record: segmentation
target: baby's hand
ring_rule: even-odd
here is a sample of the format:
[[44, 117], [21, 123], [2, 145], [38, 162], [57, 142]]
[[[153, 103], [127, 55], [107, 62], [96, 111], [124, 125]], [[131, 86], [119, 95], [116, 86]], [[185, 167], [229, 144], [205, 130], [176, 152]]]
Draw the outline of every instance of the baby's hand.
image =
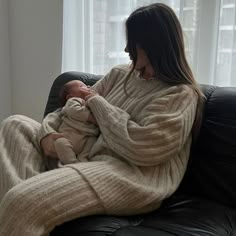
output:
[[88, 88], [88, 89], [81, 88], [81, 90], [80, 90], [83, 95], [85, 101], [86, 101], [90, 98], [94, 96], [99, 95], [99, 94], [92, 89]]

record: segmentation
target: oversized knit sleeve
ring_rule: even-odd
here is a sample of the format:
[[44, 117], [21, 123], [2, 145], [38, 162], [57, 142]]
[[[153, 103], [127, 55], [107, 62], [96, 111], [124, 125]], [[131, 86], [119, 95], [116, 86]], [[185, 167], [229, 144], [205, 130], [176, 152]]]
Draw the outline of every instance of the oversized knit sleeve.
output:
[[39, 130], [37, 137], [38, 142], [40, 143], [41, 139], [51, 133], [56, 133], [60, 124], [61, 124], [61, 115], [62, 117], [61, 111], [57, 110], [57, 111], [50, 113], [43, 119], [42, 124]]
[[75, 97], [71, 97], [73, 98], [68, 99], [65, 105], [62, 109], [62, 114], [67, 116], [75, 120], [83, 122], [87, 122], [90, 112], [88, 108], [88, 107], [85, 106], [85, 102], [83, 99]]
[[177, 86], [176, 90], [160, 98], [155, 99], [143, 109], [142, 120], [138, 122], [133, 121], [129, 114], [123, 110], [110, 104], [101, 96], [95, 96], [88, 100], [88, 104], [98, 123], [103, 137], [111, 150], [120, 156], [133, 164], [140, 166], [147, 166], [156, 165], [166, 161], [178, 155], [181, 150], [188, 139], [190, 138], [192, 126], [194, 121], [197, 103], [197, 96], [193, 90], [187, 86], [180, 88]]

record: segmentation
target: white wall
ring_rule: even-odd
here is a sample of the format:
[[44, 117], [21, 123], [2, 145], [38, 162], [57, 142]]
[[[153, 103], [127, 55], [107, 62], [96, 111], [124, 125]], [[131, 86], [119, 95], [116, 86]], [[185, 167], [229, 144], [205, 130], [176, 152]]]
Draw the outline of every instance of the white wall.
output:
[[63, 17], [63, 0], [9, 0], [9, 15], [11, 58], [12, 98], [12, 110], [13, 114], [23, 114], [39, 121], [41, 121], [47, 99], [51, 85], [56, 76], [60, 74], [61, 72], [62, 31]]
[[9, 43], [8, 12], [8, 0], [0, 0], [0, 121], [2, 120], [11, 114], [11, 87], [10, 68], [10, 58]]

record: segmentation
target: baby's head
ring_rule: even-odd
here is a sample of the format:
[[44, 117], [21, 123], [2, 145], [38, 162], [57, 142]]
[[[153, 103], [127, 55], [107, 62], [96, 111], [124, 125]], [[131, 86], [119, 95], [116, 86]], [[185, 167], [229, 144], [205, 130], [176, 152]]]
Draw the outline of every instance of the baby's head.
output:
[[74, 80], [69, 82], [65, 84], [64, 84], [60, 91], [59, 96], [59, 97], [61, 101], [61, 105], [64, 106], [67, 100], [72, 97], [82, 97], [82, 95], [80, 89], [80, 88], [84, 88], [87, 89], [87, 85], [85, 85], [82, 81], [76, 80]]

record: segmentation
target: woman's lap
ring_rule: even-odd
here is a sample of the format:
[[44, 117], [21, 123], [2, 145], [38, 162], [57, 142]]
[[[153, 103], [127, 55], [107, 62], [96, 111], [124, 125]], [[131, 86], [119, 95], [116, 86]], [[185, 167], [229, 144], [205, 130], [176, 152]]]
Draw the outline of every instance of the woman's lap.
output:
[[0, 235], [4, 236], [15, 235], [43, 235], [49, 233], [55, 226], [64, 222], [75, 218], [98, 213], [105, 213], [93, 190], [89, 185], [77, 171], [69, 167], [65, 167], [45, 172], [45, 167], [42, 156], [36, 137], [37, 131], [40, 126], [39, 123], [26, 117], [17, 115], [10, 117], [2, 122], [0, 129], [0, 211]]
[[[100, 214], [104, 214], [104, 211], [97, 196], [88, 184], [77, 171], [69, 167], [64, 167], [50, 171], [49, 171], [33, 177], [25, 181], [14, 187], [7, 193], [0, 206], [0, 235], [4, 236], [7, 235], [22, 235], [26, 236], [35, 235], [43, 235], [50, 232], [55, 226], [70, 220], [88, 215]], [[14, 227], [12, 227], [12, 222], [14, 222]]]

